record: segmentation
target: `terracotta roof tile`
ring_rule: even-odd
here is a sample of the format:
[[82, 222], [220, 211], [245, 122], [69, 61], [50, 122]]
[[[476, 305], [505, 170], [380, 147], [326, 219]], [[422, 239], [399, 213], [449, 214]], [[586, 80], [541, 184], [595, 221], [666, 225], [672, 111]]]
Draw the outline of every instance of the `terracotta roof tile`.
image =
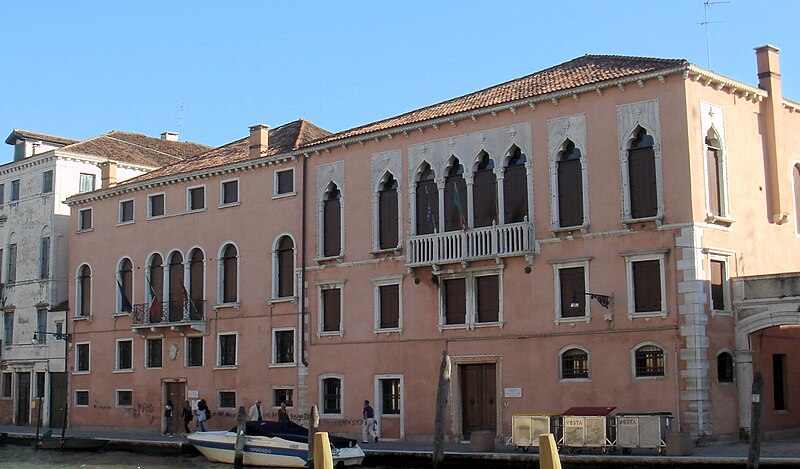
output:
[[113, 131], [106, 134], [65, 146], [59, 150], [71, 153], [103, 157], [113, 161], [138, 165], [156, 167], [164, 166], [208, 150], [212, 147], [192, 142], [183, 142], [169, 141], [158, 138], [148, 137], [144, 135], [118, 131]]
[[33, 140], [39, 140], [58, 144], [67, 145], [78, 142], [76, 140], [34, 132], [18, 129], [13, 129], [11, 134], [6, 138], [5, 143], [12, 145], [15, 143], [17, 138]]
[[478, 91], [397, 116], [337, 133], [310, 143], [305, 147], [332, 142], [369, 133], [447, 116], [552, 93], [631, 76], [688, 65], [687, 60], [605, 55], [586, 55], [538, 72]]

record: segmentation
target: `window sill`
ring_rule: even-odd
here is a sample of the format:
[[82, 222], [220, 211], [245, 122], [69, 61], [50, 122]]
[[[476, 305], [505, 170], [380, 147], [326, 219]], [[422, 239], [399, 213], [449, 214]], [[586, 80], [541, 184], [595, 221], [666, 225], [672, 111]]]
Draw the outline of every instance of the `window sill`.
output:
[[278, 303], [289, 303], [287, 302], [296, 303], [298, 299], [294, 296], [290, 296], [288, 297], [276, 297], [268, 298], [267, 300], [267, 304], [270, 305]]
[[314, 261], [318, 264], [326, 263], [327, 262], [331, 262], [343, 259], [343, 254], [338, 254], [340, 255], [314, 258]]
[[126, 317], [130, 316], [131, 314], [132, 313], [124, 312], [116, 312], [118, 313], [113, 313], [112, 316], [113, 318]]
[[144, 369], [147, 370], [162, 370], [163, 368], [163, 366], [145, 366]]
[[588, 232], [589, 224], [587, 223], [583, 223], [585, 224], [566, 227], [555, 226], [555, 225], [551, 226], [550, 231], [555, 235], [564, 233], [571, 234], [576, 231], [580, 231], [581, 234], [585, 234]]
[[147, 219], [150, 220], [157, 220], [162, 218], [166, 218], [168, 216], [165, 214], [161, 214], [159, 215], [149, 215]]
[[113, 370], [112, 373], [115, 374], [119, 374], [132, 373], [135, 371], [132, 369], [121, 369], [117, 370]]
[[661, 225], [663, 221], [663, 215], [656, 215], [656, 216], [637, 218], [626, 218], [620, 221], [621, 223], [627, 226], [629, 225], [642, 223], [655, 222], [657, 226]]
[[94, 229], [92, 226], [91, 228], [79, 229], [75, 232], [78, 234], [80, 234], [94, 231]]
[[398, 327], [396, 328], [382, 328], [374, 329], [373, 332], [375, 335], [384, 334], [390, 334], [395, 333], [400, 334], [404, 331], [402, 327]]
[[220, 204], [218, 207], [218, 209], [222, 209], [232, 207], [240, 206], [241, 204], [240, 200], [235, 202]]
[[239, 302], [236, 302], [232, 303], [222, 303], [213, 305], [213, 308], [216, 310], [224, 309], [228, 308], [232, 308], [238, 311], [239, 310], [241, 306]]
[[643, 319], [648, 322], [652, 318], [661, 318], [663, 319], [667, 317], [669, 311], [663, 310], [665, 311], [641, 312], [637, 313], [629, 310], [628, 315], [629, 320], [638, 319]]
[[186, 213], [192, 213], [205, 212], [207, 209], [204, 207], [200, 208], [194, 209], [188, 208], [187, 207]]
[[217, 371], [218, 370], [234, 370], [238, 369], [238, 365], [218, 365], [213, 367], [213, 370]]
[[376, 249], [369, 252], [374, 256], [376, 256], [386, 254], [398, 254], [398, 255], [402, 253], [402, 245], [400, 245], [394, 248], [380, 249]]
[[297, 366], [297, 362], [290, 362], [288, 363], [272, 363], [268, 365], [268, 368], [293, 368]]
[[652, 381], [665, 380], [667, 376], [663, 375], [659, 375], [661, 376], [638, 376], [634, 377], [635, 382], [636, 381]]
[[286, 192], [288, 193], [274, 194], [273, 194], [271, 198], [274, 200], [275, 199], [280, 199], [295, 196], [296, 194], [296, 192]]
[[339, 330], [341, 331], [319, 331], [317, 334], [318, 337], [342, 337], [343, 335], [343, 331]]
[[712, 310], [712, 317], [720, 316], [721, 317], [733, 317], [733, 311], [731, 310]]
[[592, 382], [591, 378], [561, 378], [560, 377], [559, 382], [564, 383], [579, 383]]
[[116, 226], [118, 227], [123, 226], [135, 224], [135, 220], [131, 220], [127, 221], [123, 221], [119, 222]]
[[92, 322], [93, 320], [92, 316], [90, 315], [86, 316], [75, 316], [70, 319], [74, 322], [83, 321]]
[[575, 324], [583, 322], [584, 323], [589, 324], [591, 317], [589, 314], [584, 316], [570, 317], [555, 317], [555, 324], [558, 325], [565, 324], [569, 324], [574, 327]]
[[90, 375], [91, 373], [91, 371], [74, 371], [73, 370], [72, 375]]
[[730, 227], [735, 221], [734, 219], [717, 215], [707, 214], [705, 221], [706, 223], [711, 224], [718, 225], [726, 227]]

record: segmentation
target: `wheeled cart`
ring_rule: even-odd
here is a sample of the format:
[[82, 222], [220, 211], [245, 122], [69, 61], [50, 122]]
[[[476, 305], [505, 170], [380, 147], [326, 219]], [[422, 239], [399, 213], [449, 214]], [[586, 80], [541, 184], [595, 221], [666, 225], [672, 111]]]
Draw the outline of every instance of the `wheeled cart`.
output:
[[659, 454], [663, 454], [666, 448], [666, 440], [671, 428], [672, 413], [667, 412], [658, 413], [625, 413], [616, 415], [616, 446], [622, 449], [622, 453], [630, 453], [632, 448], [654, 448]]
[[560, 421], [562, 438], [558, 440], [559, 448], [565, 448], [570, 452], [575, 452], [585, 448], [599, 448], [604, 454], [613, 451], [615, 438], [614, 433], [614, 419], [608, 416], [616, 407], [574, 407], [564, 411]]
[[512, 414], [512, 435], [511, 442], [517, 451], [521, 450], [527, 452], [530, 447], [539, 447], [539, 437], [541, 434], [552, 433], [558, 442], [557, 428], [558, 414], [541, 414], [531, 413], [529, 414]]

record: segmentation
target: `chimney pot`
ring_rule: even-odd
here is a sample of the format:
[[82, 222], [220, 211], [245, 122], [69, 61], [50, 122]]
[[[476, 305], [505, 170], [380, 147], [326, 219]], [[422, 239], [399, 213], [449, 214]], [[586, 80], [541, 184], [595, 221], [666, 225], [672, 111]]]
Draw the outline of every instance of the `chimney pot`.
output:
[[268, 126], [264, 124], [257, 124], [249, 127], [250, 132], [249, 137], [249, 153], [251, 158], [257, 158], [262, 156], [268, 149]]
[[117, 182], [117, 166], [115, 162], [107, 161], [100, 164], [101, 172], [101, 188], [105, 189], [116, 186]]
[[160, 134], [162, 140], [171, 141], [178, 141], [178, 133], [169, 131], [164, 132]]

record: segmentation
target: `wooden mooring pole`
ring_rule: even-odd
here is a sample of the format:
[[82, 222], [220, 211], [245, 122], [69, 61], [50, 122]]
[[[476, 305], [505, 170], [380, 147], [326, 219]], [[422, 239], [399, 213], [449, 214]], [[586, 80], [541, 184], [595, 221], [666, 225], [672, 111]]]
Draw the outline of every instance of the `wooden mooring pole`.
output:
[[762, 431], [762, 396], [763, 380], [761, 372], [755, 372], [753, 380], [751, 402], [751, 418], [749, 440], [749, 449], [747, 467], [749, 469], [758, 469], [761, 449]]
[[443, 450], [443, 444], [445, 427], [447, 402], [449, 393], [451, 370], [451, 363], [450, 358], [446, 350], [442, 354], [442, 361], [440, 367], [436, 405], [434, 430], [433, 469], [438, 469], [443, 466], [443, 461], [444, 457]]
[[318, 431], [319, 427], [319, 414], [318, 409], [316, 405], [312, 405], [310, 409], [309, 418], [308, 450], [307, 459], [309, 461], [313, 461], [315, 454], [315, 435]]
[[245, 435], [246, 421], [246, 415], [244, 406], [239, 406], [237, 418], [237, 429], [235, 447], [234, 467], [241, 468], [243, 464], [243, 460], [246, 437]]

